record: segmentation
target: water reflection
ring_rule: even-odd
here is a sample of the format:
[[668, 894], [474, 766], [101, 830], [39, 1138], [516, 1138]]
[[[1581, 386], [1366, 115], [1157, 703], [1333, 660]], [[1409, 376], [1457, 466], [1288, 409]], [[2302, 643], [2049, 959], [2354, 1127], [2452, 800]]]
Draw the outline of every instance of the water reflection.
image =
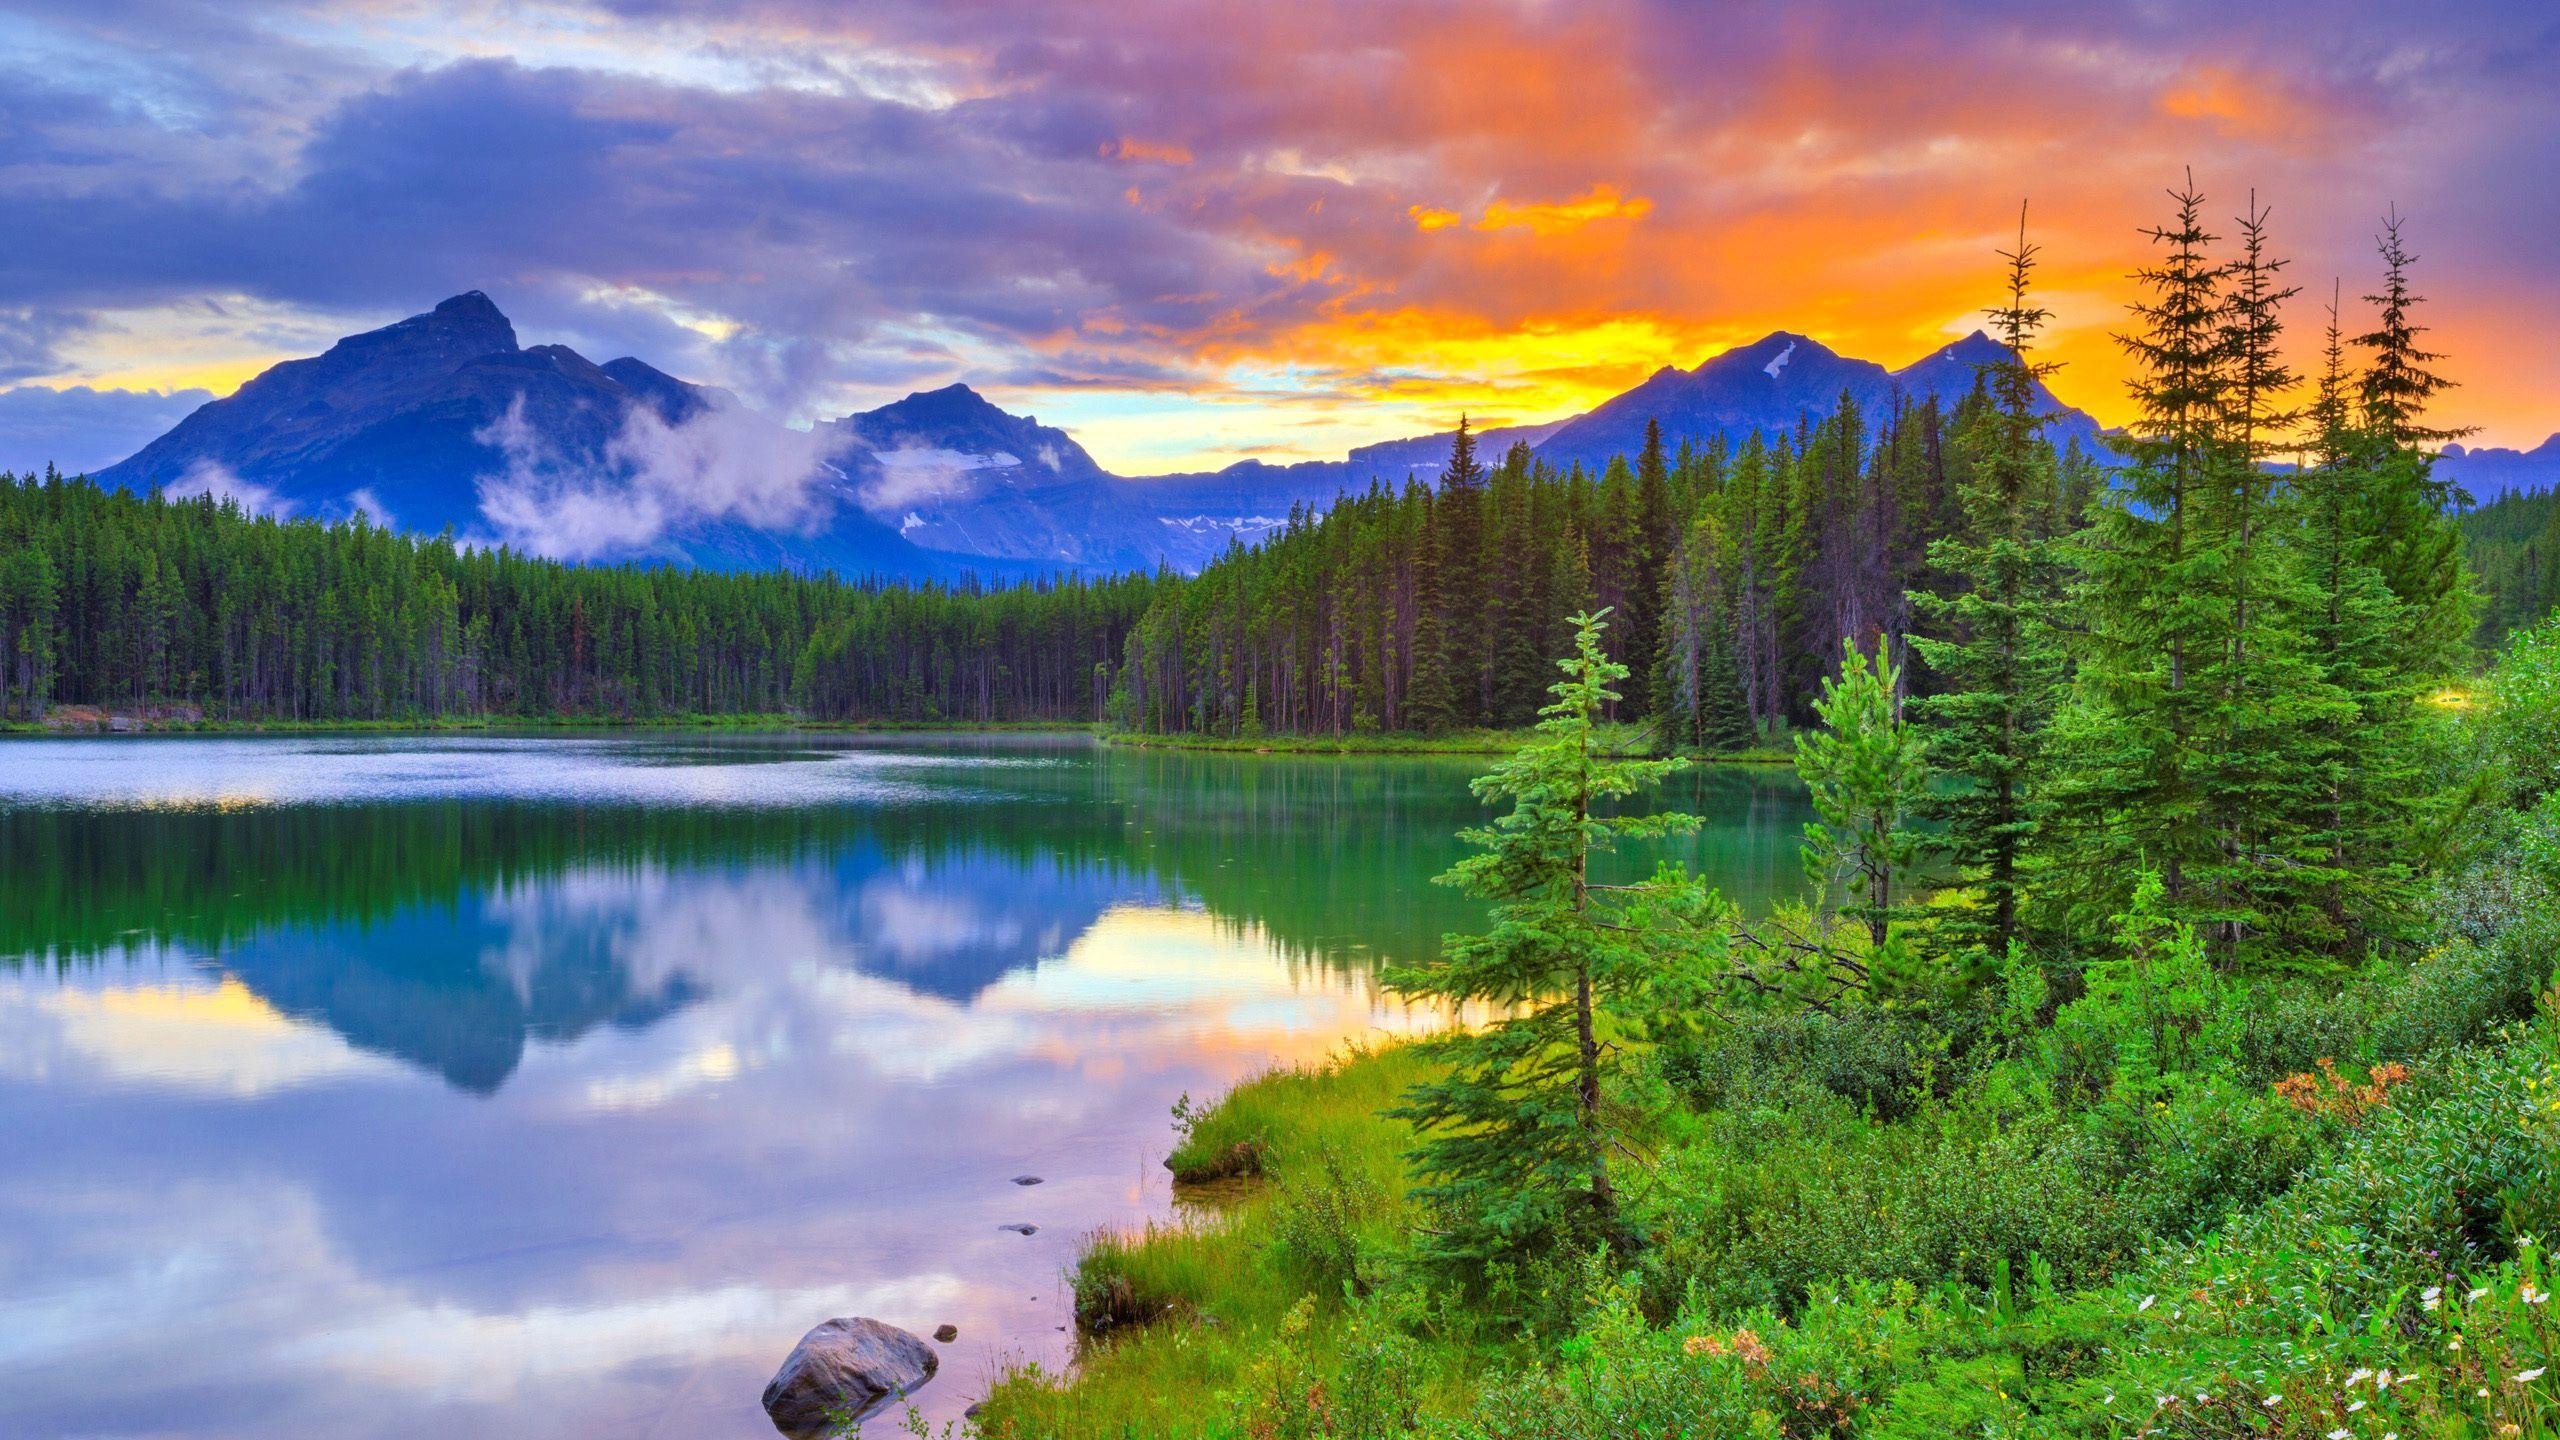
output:
[[[1165, 1108], [1276, 1060], [1317, 1057], [1348, 1038], [1430, 1022], [1381, 1001], [1368, 977], [1375, 956], [1413, 956], [1468, 916], [1462, 899], [1420, 881], [1453, 859], [1469, 764], [1140, 755], [1075, 745], [934, 746], [653, 738], [623, 742], [45, 741], [0, 750], [0, 1226], [0, 1434], [761, 1436], [756, 1390], [802, 1328], [833, 1313], [962, 1327], [925, 1408], [955, 1414], [1005, 1358], [1063, 1355], [1061, 1272], [1083, 1230], [1164, 1211]], [[1693, 796], [1718, 818], [1695, 852], [1747, 896], [1786, 875], [1801, 802], [1774, 781], [1721, 775]], [[193, 1338], [132, 1364], [135, 1327]], [[275, 803], [205, 805], [265, 790]]]

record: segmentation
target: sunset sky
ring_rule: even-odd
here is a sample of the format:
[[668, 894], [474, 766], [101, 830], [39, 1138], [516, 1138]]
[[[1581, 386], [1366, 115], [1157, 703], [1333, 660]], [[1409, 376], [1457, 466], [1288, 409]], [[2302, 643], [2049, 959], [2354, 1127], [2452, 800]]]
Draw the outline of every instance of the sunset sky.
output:
[[1776, 328], [1897, 366], [1976, 326], [2023, 199], [2044, 254], [2058, 392], [2111, 422], [2124, 418], [2123, 365], [2110, 338], [2167, 187], [2190, 165], [2220, 218], [2260, 195], [2304, 293], [2291, 318], [2306, 361], [2333, 275], [2353, 300], [2374, 281], [2370, 239], [2388, 205], [2404, 213], [2453, 392], [2441, 414], [2495, 444], [2534, 445], [2560, 424], [2560, 11], [2542, 0], [2413, 4], [1673, 3], [1669, 0], [1307, 0], [1250, 4], [1037, 0], [430, 0], [0, 0], [0, 465], [104, 463], [266, 366], [477, 287], [508, 311], [526, 342], [565, 341], [598, 360], [628, 352], [806, 422], [960, 379], [1078, 435], [1105, 466], [1131, 474], [1216, 466], [1247, 453], [1300, 459], [1455, 422], [1547, 420]]

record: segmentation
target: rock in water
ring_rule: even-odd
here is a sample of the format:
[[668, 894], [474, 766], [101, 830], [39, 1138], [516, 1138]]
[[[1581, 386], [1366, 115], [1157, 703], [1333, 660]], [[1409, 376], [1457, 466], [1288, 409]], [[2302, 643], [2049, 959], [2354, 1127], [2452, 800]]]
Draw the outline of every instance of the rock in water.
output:
[[936, 1374], [939, 1358], [921, 1337], [871, 1318], [834, 1318], [816, 1326], [804, 1336], [765, 1388], [761, 1403], [779, 1431], [793, 1440], [822, 1440], [849, 1432], [853, 1425], [889, 1402], [913, 1393]]
[[955, 1325], [946, 1323], [939, 1326], [934, 1333], [934, 1339], [941, 1343], [949, 1343], [955, 1341], [960, 1333]]
[[1029, 1174], [1024, 1174], [1013, 1177], [1012, 1183], [1025, 1187], [1038, 1185], [1043, 1183], [1042, 1177]]

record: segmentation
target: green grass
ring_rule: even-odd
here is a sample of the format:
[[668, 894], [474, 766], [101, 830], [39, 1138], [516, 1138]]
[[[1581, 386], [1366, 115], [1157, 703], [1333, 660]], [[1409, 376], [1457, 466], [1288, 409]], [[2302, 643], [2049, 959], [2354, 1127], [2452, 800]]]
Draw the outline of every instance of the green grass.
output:
[[[1382, 1115], [1428, 1069], [1411, 1045], [1351, 1053], [1327, 1065], [1277, 1070], [1248, 1081], [1202, 1112], [1175, 1122], [1184, 1135], [1170, 1162], [1178, 1173], [1216, 1173], [1215, 1159], [1249, 1143], [1260, 1158], [1259, 1179], [1222, 1185], [1223, 1203], [1196, 1208], [1191, 1217], [1088, 1238], [1073, 1278], [1083, 1339], [1079, 1360], [1063, 1377], [1030, 1367], [1009, 1374], [993, 1390], [978, 1418], [979, 1433], [1004, 1440], [1227, 1436], [1245, 1433], [1216, 1399], [1246, 1385], [1303, 1299], [1322, 1317], [1343, 1309], [1343, 1257], [1393, 1243], [1410, 1225], [1402, 1154], [1410, 1139], [1407, 1127]], [[1318, 1322], [1300, 1338], [1325, 1357], [1344, 1341], [1340, 1326]], [[1451, 1373], [1441, 1384], [1454, 1397], [1461, 1376]]]

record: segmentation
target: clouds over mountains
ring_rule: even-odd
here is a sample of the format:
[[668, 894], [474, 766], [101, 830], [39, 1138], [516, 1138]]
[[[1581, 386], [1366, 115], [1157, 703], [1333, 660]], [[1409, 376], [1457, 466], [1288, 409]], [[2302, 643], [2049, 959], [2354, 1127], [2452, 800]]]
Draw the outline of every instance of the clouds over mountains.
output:
[[[416, 296], [499, 283], [526, 322], [595, 354], [642, 353], [803, 419], [961, 377], [1070, 421], [1121, 470], [1165, 469], [1238, 441], [1303, 455], [1443, 425], [1462, 406], [1501, 421], [1566, 414], [1677, 361], [1793, 322], [1895, 363], [1959, 334], [1990, 288], [1990, 243], [2023, 192], [2035, 197], [2070, 396], [2111, 419], [2120, 362], [2104, 338], [2157, 183], [2191, 159], [2218, 196], [2260, 185], [2306, 278], [2359, 273], [2369, 216], [2392, 199], [2417, 215], [2465, 417], [2538, 440], [2560, 362], [2538, 338], [2560, 301], [2553, 187], [2508, 183], [2560, 165], [2560, 27], [2525, 0], [2349, 15], [2315, 5], [2072, 7], [1492, 3], [1125, 4], [643, 0], [218, 4], [147, 0], [100, 8], [47, 1], [0, 21], [0, 191], [14, 234], [0, 254], [0, 377], [140, 390], [177, 383], [154, 348], [172, 310], [247, 300], [300, 313], [326, 335], [393, 318]], [[295, 348], [241, 331], [232, 377]]]

